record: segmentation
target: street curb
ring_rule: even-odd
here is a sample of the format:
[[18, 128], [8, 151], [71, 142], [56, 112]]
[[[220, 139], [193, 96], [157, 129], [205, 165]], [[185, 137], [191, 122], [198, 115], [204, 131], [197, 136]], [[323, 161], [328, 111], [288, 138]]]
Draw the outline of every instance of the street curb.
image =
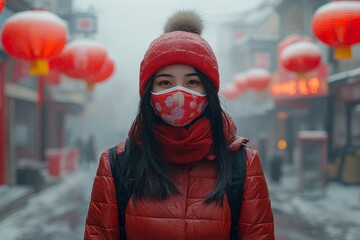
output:
[[0, 209], [0, 221], [4, 220], [7, 217], [13, 213], [17, 211], [15, 210], [25, 205], [27, 201], [35, 192], [35, 191], [36, 190], [32, 189], [25, 194], [20, 197], [15, 199], [8, 203], [3, 205]]
[[58, 184], [62, 180], [53, 180], [55, 181], [50, 181], [45, 184], [39, 188], [31, 188], [25, 193], [17, 198], [15, 198], [7, 203], [3, 204], [0, 208], [0, 221], [4, 220], [7, 217], [11, 215], [17, 211], [19, 209], [24, 206], [25, 206], [29, 199], [40, 192]]

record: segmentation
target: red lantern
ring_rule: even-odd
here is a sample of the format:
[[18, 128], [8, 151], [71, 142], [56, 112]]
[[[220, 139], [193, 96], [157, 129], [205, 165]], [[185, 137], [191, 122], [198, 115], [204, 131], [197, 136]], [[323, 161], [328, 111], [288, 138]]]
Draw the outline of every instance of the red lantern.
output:
[[115, 67], [114, 62], [112, 59], [108, 58], [99, 71], [94, 74], [89, 76], [86, 80], [91, 83], [98, 83], [103, 81], [107, 79], [113, 74]]
[[63, 72], [65, 68], [64, 65], [64, 64], [61, 58], [59, 57], [62, 55], [59, 55], [53, 58], [49, 59], [49, 64], [50, 70], [56, 70], [62, 72]]
[[6, 2], [5, 0], [0, 0], [0, 14], [2, 12]]
[[246, 74], [247, 84], [249, 88], [252, 88], [259, 91], [263, 90], [267, 88], [271, 80], [271, 76], [269, 71], [267, 69], [259, 68], [255, 68], [248, 70]]
[[93, 89], [94, 85], [95, 84], [106, 80], [113, 74], [115, 67], [114, 61], [112, 59], [108, 58], [99, 71], [94, 74], [93, 74], [86, 78], [86, 82], [88, 83], [88, 89], [91, 90]]
[[63, 71], [68, 76], [73, 78], [86, 79], [98, 72], [102, 67], [103, 63], [107, 61], [108, 57], [107, 51], [104, 46], [94, 41], [86, 40], [76, 40], [66, 45], [59, 58], [60, 58], [62, 63]]
[[302, 40], [302, 37], [300, 35], [294, 34], [295, 35], [290, 35], [287, 37], [282, 41], [278, 44], [278, 53], [281, 53], [283, 49], [289, 45], [301, 40]]
[[248, 87], [246, 75], [241, 73], [240, 73], [236, 75], [234, 79], [234, 85], [237, 87], [238, 91], [242, 93], [246, 91]]
[[351, 59], [351, 45], [356, 44], [360, 42], [360, 3], [353, 1], [339, 1], [337, 2], [331, 2], [324, 5], [317, 9], [313, 16], [312, 25], [313, 31], [315, 35], [319, 40], [332, 47], [335, 48], [335, 59]]
[[47, 74], [49, 68], [47, 59], [60, 53], [66, 43], [67, 36], [67, 29], [65, 23], [56, 15], [50, 12], [46, 11], [31, 10], [17, 13], [7, 19], [4, 25], [2, 33], [2, 43], [5, 51], [10, 55], [14, 57], [26, 60], [31, 60], [30, 73], [33, 74]]
[[235, 99], [241, 95], [241, 93], [235, 85], [231, 84], [230, 84], [220, 89], [219, 93], [226, 99], [230, 100], [234, 100]]
[[315, 68], [320, 64], [321, 60], [321, 51], [319, 47], [315, 44], [311, 42], [305, 41], [299, 41], [292, 44], [283, 49], [279, 57], [282, 64], [286, 69], [301, 74]]
[[288, 36], [278, 44], [278, 64], [281, 65], [280, 59], [279, 56], [280, 56], [282, 51], [288, 46], [294, 43], [301, 41], [305, 41], [312, 42], [312, 40], [311, 38], [307, 36], [302, 36], [297, 34], [293, 34]]

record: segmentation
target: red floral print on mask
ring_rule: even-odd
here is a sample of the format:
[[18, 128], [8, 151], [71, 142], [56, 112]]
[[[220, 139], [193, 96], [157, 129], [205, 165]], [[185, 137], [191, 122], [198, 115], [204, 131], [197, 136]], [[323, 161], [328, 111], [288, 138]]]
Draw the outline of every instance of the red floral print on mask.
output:
[[152, 92], [151, 99], [151, 103], [153, 107], [156, 114], [160, 117], [167, 123], [174, 126], [185, 126], [190, 123], [197, 118], [202, 114], [207, 104], [207, 98], [206, 94], [202, 94], [198, 92], [179, 86], [157, 92]]

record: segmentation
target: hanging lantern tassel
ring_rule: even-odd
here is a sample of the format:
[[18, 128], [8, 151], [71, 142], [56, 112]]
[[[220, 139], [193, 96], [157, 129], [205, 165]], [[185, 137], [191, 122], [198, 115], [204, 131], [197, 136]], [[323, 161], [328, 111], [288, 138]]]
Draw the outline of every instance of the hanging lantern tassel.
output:
[[6, 3], [6, 0], [0, 0], [0, 14], [1, 14], [3, 10]]
[[38, 59], [33, 61], [32, 60], [30, 67], [30, 75], [47, 75], [49, 72], [49, 65], [47, 60], [42, 60]]
[[334, 48], [334, 58], [338, 60], [343, 60], [350, 59], [352, 58], [352, 54], [351, 47], [343, 46], [345, 47], [338, 47]]
[[87, 89], [89, 92], [93, 92], [95, 87], [95, 84], [93, 83], [87, 83]]
[[307, 72], [303, 71], [297, 73], [298, 79], [303, 79], [307, 77]]

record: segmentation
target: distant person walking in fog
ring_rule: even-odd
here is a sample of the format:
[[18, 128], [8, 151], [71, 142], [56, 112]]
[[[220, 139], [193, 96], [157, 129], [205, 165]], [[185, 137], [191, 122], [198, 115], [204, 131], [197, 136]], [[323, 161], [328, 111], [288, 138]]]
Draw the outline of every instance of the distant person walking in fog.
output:
[[86, 151], [85, 147], [86, 149], [85, 143], [83, 139], [84, 138], [78, 137], [76, 140], [75, 145], [77, 148], [79, 152], [79, 156], [80, 164], [82, 165], [87, 164], [86, 155]]
[[137, 116], [130, 130], [126, 141], [121, 141], [116, 148], [116, 159], [113, 148], [102, 153], [94, 183], [86, 222], [85, 239], [152, 239], [156, 240], [183, 239], [207, 240], [212, 239], [229, 239], [270, 240], [274, 239], [274, 223], [268, 189], [257, 151], [246, 146], [247, 139], [236, 136], [236, 127], [230, 116], [222, 110], [218, 94], [220, 80], [217, 60], [210, 46], [200, 35], [202, 28], [202, 21], [196, 13], [189, 11], [181, 11], [171, 17], [165, 27], [165, 33], [153, 41], [145, 54], [140, 67], [139, 93], [141, 97]]
[[96, 162], [96, 154], [97, 156], [96, 149], [97, 149], [96, 146], [94, 135], [90, 135], [86, 144], [85, 149], [86, 147], [85, 151], [87, 163], [89, 166], [95, 162]]

